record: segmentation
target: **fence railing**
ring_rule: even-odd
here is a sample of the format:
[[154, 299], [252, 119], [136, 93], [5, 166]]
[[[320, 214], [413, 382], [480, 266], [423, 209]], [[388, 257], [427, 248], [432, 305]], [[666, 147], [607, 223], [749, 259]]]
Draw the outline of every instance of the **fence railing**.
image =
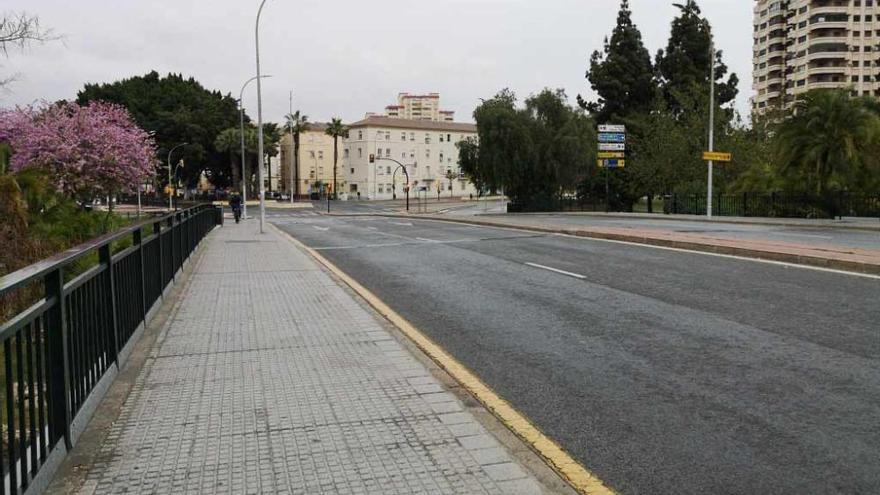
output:
[[[798, 218], [869, 217], [880, 217], [880, 194], [861, 194], [839, 193], [820, 198], [809, 196], [777, 193], [771, 194], [752, 194], [745, 193], [733, 195], [719, 194], [713, 196], [713, 215], [720, 216]], [[534, 202], [517, 202], [508, 204], [508, 212], [551, 212], [555, 211], [606, 212], [634, 211], [631, 205], [613, 199], [606, 204], [605, 198], [595, 196], [589, 197], [585, 196], [578, 198], [564, 198]], [[706, 194], [671, 194], [653, 200], [654, 211], [669, 214], [705, 215], [707, 211]]]
[[136, 340], [132, 337], [149, 321], [151, 310], [158, 306], [163, 293], [203, 238], [218, 224], [222, 224], [222, 211], [208, 204], [166, 215], [95, 240], [0, 278], [0, 300], [18, 291], [41, 286], [43, 296], [29, 308], [20, 312], [0, 326], [0, 377], [0, 433], [0, 471], [5, 478], [0, 484], [0, 494], [39, 491], [46, 486], [59, 462], [73, 445]]

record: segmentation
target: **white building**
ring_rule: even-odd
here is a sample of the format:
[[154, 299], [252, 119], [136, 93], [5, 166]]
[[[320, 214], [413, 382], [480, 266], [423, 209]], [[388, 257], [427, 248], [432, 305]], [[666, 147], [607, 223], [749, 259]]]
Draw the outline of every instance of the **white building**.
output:
[[877, 53], [880, 36], [880, 6], [871, 0], [755, 0], [754, 9], [753, 41], [754, 51], [753, 109], [758, 113], [791, 106], [799, 95], [812, 89], [849, 89], [854, 96], [866, 95], [880, 96], [880, 75], [878, 71]]
[[398, 118], [414, 120], [424, 120], [438, 122], [452, 122], [454, 119], [454, 111], [445, 110], [441, 110], [440, 105], [440, 93], [431, 93], [420, 95], [405, 93], [398, 94], [398, 104], [387, 106], [385, 110], [385, 116], [392, 118]]
[[[405, 165], [409, 175], [411, 197], [418, 193], [444, 197], [463, 197], [476, 196], [478, 192], [461, 172], [458, 161], [459, 155], [456, 144], [470, 137], [477, 138], [476, 126], [472, 124], [370, 116], [363, 120], [349, 125], [349, 137], [344, 141], [340, 163], [340, 193], [347, 193], [348, 199], [391, 199], [395, 193], [399, 196], [403, 195], [406, 178], [398, 163]], [[375, 161], [370, 164], [370, 155], [374, 155]]]

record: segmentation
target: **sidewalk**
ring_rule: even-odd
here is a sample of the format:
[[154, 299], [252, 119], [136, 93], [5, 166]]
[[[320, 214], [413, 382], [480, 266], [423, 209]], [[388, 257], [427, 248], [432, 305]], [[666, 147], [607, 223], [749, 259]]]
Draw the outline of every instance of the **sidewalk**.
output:
[[260, 236], [253, 221], [217, 229], [210, 237], [176, 308], [106, 437], [79, 493], [145, 493], [426, 494], [459, 493], [491, 494], [549, 493], [475, 418], [390, 332], [378, 317], [355, 299], [304, 253], [272, 231]]
[[441, 215], [422, 215], [418, 218], [503, 228], [518, 228], [539, 232], [563, 234], [592, 238], [622, 241], [729, 255], [741, 256], [877, 275], [880, 275], [880, 238], [878, 238], [878, 249], [867, 249], [838, 246], [809, 245], [783, 241], [751, 239], [732, 239], [710, 233], [690, 233], [652, 228], [575, 225], [551, 218], [528, 215], [483, 215], [471, 217], [453, 217]]

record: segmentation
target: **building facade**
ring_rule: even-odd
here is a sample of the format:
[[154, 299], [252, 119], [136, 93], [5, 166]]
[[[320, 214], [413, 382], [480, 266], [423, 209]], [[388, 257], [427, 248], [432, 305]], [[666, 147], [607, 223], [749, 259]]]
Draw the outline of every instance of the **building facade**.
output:
[[[326, 134], [327, 123], [309, 123], [309, 130], [300, 134], [299, 165], [299, 193], [301, 197], [314, 193], [323, 193], [332, 182], [333, 170], [333, 157], [334, 139]], [[290, 133], [284, 133], [280, 142], [281, 180], [281, 191], [290, 192], [290, 183], [291, 157], [294, 147]], [[339, 140], [340, 168], [342, 162], [343, 140]], [[342, 174], [340, 169], [337, 174]]]
[[[466, 179], [459, 166], [457, 143], [468, 138], [477, 138], [476, 126], [472, 124], [370, 116], [363, 120], [349, 125], [349, 137], [345, 140], [341, 164], [345, 174], [337, 189], [349, 199], [391, 199], [396, 195], [401, 197], [407, 184], [405, 175], [397, 162], [406, 166], [409, 177], [410, 195], [423, 194], [433, 197], [467, 197], [478, 193], [475, 187]], [[370, 163], [371, 154], [376, 159]]]
[[854, 96], [865, 95], [880, 96], [880, 66], [878, 62], [878, 41], [880, 37], [880, 8], [874, 0], [756, 0], [754, 10], [754, 47], [753, 110], [758, 114], [790, 106], [800, 94], [813, 89], [849, 89]]
[[447, 110], [441, 110], [440, 105], [440, 93], [430, 93], [423, 95], [418, 95], [407, 93], [400, 93], [398, 96], [398, 103], [395, 105], [390, 105], [385, 108], [385, 117], [415, 120], [421, 120], [437, 122], [450, 122], [454, 121], [454, 112]]

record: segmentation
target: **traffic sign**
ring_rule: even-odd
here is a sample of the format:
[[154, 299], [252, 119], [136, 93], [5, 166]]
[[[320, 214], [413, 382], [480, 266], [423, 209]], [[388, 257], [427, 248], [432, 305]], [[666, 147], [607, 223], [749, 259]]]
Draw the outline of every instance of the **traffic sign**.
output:
[[707, 161], [730, 162], [732, 159], [732, 154], [724, 152], [707, 152], [709, 151], [703, 153], [703, 160]]
[[621, 159], [605, 159], [603, 160], [601, 159], [597, 161], [599, 168], [625, 168], [625, 160]]
[[625, 151], [626, 147], [624, 143], [599, 143], [598, 148], [599, 151], [621, 151], [619, 152]]
[[606, 151], [598, 153], [598, 159], [621, 159], [625, 158], [625, 152], [609, 152]]
[[599, 133], [598, 136], [598, 141], [601, 143], [624, 143], [626, 140], [626, 133]]
[[624, 125], [611, 125], [605, 124], [607, 125], [598, 125], [598, 129], [600, 133], [625, 133], [626, 129]]

